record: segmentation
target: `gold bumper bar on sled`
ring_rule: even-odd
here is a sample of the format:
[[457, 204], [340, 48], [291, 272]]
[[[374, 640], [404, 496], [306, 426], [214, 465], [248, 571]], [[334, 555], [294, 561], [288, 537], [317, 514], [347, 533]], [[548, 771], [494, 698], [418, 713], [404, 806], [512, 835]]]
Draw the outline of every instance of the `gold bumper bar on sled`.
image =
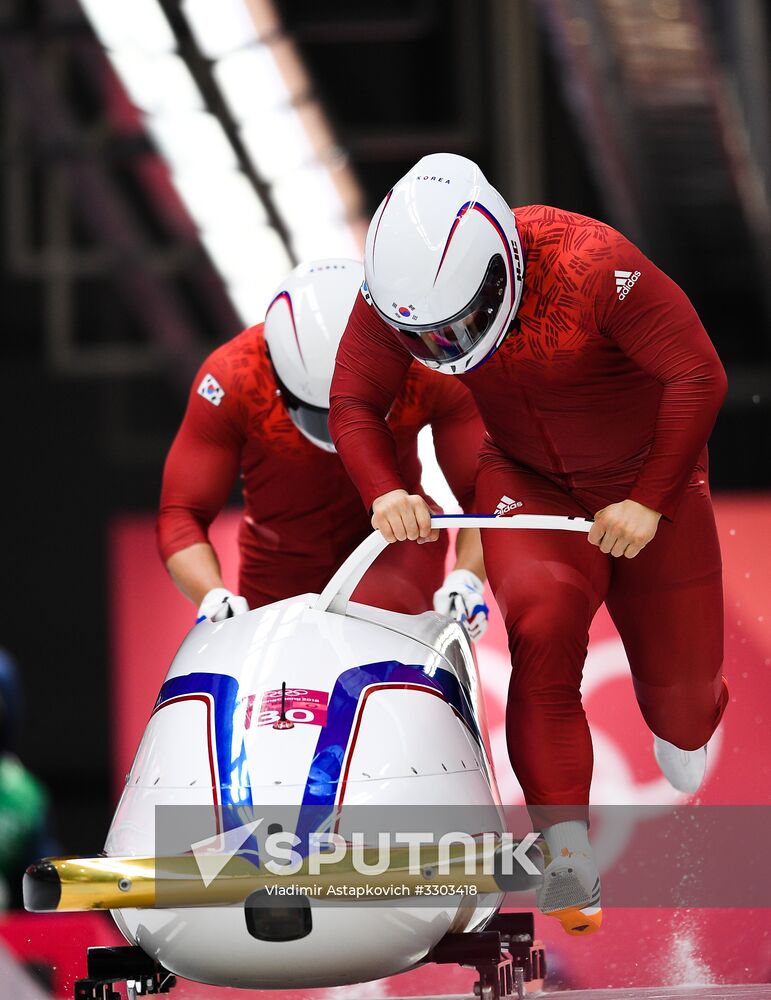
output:
[[[307, 894], [319, 899], [370, 902], [379, 899], [450, 895], [457, 891], [480, 895], [531, 889], [537, 885], [541, 874], [533, 875], [532, 868], [543, 870], [543, 860], [538, 846], [531, 846], [523, 853], [524, 867], [516, 857], [505, 866], [499, 849], [489, 850], [478, 844], [473, 874], [466, 874], [467, 860], [463, 848], [450, 850], [440, 871], [437, 849], [421, 851], [419, 869], [412, 862], [407, 848], [391, 850], [389, 869], [381, 873], [361, 873], [354, 868], [350, 854], [329, 865], [321, 865], [321, 874], [311, 874], [307, 857], [299, 870], [292, 874], [275, 874], [238, 855], [208, 856], [205, 871], [217, 871], [216, 877], [204, 878], [196, 856], [188, 855], [162, 858], [108, 857], [43, 859], [28, 868], [24, 878], [24, 903], [27, 910], [38, 912], [157, 907], [168, 908], [238, 904], [260, 889], [277, 896]], [[373, 866], [377, 860], [377, 852], [363, 851], [364, 861]]]

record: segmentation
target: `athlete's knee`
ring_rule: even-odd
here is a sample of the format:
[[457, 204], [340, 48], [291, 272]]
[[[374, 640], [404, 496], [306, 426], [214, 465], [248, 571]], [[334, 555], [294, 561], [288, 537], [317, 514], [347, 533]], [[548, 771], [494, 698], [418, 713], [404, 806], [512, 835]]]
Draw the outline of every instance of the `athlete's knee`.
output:
[[652, 732], [661, 739], [685, 751], [692, 751], [701, 748], [708, 742], [714, 731], [714, 727], [703, 723], [696, 726], [692, 720], [685, 725], [668, 723], [666, 720], [654, 719], [646, 720]]
[[587, 623], [573, 619], [558, 608], [535, 606], [520, 616], [509, 628], [509, 644], [512, 660], [512, 675], [509, 690], [510, 711], [519, 717], [529, 714], [542, 715], [554, 714], [563, 717], [581, 712], [580, 684], [587, 643]]
[[509, 624], [509, 645], [513, 656], [552, 661], [556, 670], [564, 672], [565, 661], [582, 663], [586, 653], [590, 617], [587, 610], [569, 602], [544, 600], [530, 603], [522, 608]]
[[724, 706], [712, 706], [699, 712], [680, 713], [673, 717], [665, 713], [660, 713], [649, 721], [649, 726], [656, 735], [683, 750], [695, 750], [707, 744], [714, 733], [722, 717]]
[[705, 745], [709, 740], [720, 722], [728, 700], [727, 688], [722, 683], [716, 695], [712, 684], [705, 684], [686, 692], [681, 690], [677, 691], [665, 687], [658, 689], [657, 697], [651, 697], [651, 690], [641, 690], [641, 686], [636, 681], [635, 686], [642, 713], [648, 726], [655, 735], [683, 750], [695, 750]]

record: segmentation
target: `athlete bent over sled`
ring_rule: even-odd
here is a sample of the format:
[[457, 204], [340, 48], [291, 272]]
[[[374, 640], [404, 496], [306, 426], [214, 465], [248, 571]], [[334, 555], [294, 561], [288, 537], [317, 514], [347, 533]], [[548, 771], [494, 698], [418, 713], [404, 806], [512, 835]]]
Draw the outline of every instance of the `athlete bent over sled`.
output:
[[[321, 590], [339, 565], [372, 529], [355, 489], [332, 445], [327, 424], [329, 389], [337, 346], [364, 275], [360, 262], [330, 259], [296, 267], [276, 293], [263, 324], [251, 327], [215, 351], [204, 362], [195, 379], [184, 419], [165, 464], [158, 528], [160, 553], [173, 579], [204, 615], [217, 620], [302, 593]], [[430, 423], [440, 464], [461, 504], [473, 507], [474, 480], [483, 427], [470, 394], [464, 387], [415, 365], [401, 382], [387, 420], [395, 441], [394, 460], [405, 483], [429, 505], [433, 502], [421, 492], [417, 439], [420, 428]], [[383, 553], [354, 593], [354, 599], [398, 612], [419, 613], [433, 606], [464, 620], [473, 639], [486, 628], [487, 610], [482, 595], [483, 566], [478, 532], [465, 530], [458, 536], [456, 567], [443, 584], [446, 547], [414, 544]], [[208, 539], [208, 527], [227, 500], [240, 470], [246, 511], [239, 530], [240, 577], [238, 597], [224, 588], [217, 556]]]
[[[385, 416], [404, 372], [415, 357], [429, 368], [455, 377], [470, 388], [488, 431], [477, 480], [477, 511], [570, 515], [595, 518], [590, 536], [558, 531], [483, 532], [484, 565], [506, 623], [512, 662], [506, 721], [511, 763], [552, 856], [539, 897], [540, 909], [558, 916], [568, 933], [592, 933], [601, 923], [599, 878], [587, 837], [586, 811], [592, 768], [592, 745], [579, 691], [591, 620], [604, 600], [624, 642], [642, 715], [653, 733], [658, 764], [675, 788], [693, 793], [704, 776], [707, 745], [728, 700], [721, 673], [723, 612], [720, 555], [707, 482], [706, 442], [725, 392], [725, 372], [686, 295], [621, 234], [595, 220], [541, 205], [511, 210], [474, 163], [456, 155], [435, 154], [422, 159], [386, 196], [370, 224], [365, 251], [366, 297], [358, 297], [340, 346], [332, 388], [331, 427], [337, 449], [386, 539], [428, 537], [425, 505], [398, 473]], [[573, 807], [567, 813], [541, 807]]]

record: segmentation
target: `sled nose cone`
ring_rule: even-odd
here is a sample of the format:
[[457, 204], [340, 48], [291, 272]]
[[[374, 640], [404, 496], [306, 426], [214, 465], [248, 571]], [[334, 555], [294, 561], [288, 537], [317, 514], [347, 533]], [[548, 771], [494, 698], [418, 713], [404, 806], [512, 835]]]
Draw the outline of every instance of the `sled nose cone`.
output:
[[61, 899], [62, 888], [59, 873], [54, 864], [50, 861], [45, 859], [28, 866], [23, 879], [23, 901], [26, 910], [33, 912], [49, 912], [57, 910]]

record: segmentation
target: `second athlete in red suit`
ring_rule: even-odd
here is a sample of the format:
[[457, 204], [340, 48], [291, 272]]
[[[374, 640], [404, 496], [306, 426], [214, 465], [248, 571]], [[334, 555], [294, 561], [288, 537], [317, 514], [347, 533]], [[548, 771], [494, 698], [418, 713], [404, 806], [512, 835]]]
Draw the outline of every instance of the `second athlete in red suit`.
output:
[[[286, 278], [270, 306], [265, 323], [250, 328], [210, 354], [195, 377], [185, 416], [166, 460], [158, 525], [160, 556], [180, 589], [199, 607], [199, 614], [219, 619], [302, 593], [321, 591], [339, 565], [371, 530], [368, 517], [332, 444], [327, 424], [329, 389], [336, 347], [364, 275], [359, 262], [333, 259], [300, 266]], [[417, 441], [420, 428], [431, 426], [439, 463], [463, 508], [473, 508], [474, 481], [483, 427], [471, 396], [464, 387], [416, 365], [404, 373], [386, 420], [395, 440], [393, 459], [411, 490], [436, 507], [422, 491]], [[475, 639], [485, 628], [487, 610], [482, 597], [483, 565], [478, 531], [459, 532], [455, 569], [444, 579], [446, 546], [413, 544], [383, 553], [358, 587], [353, 599], [395, 611], [418, 613], [432, 608], [448, 614], [453, 605]], [[209, 540], [208, 527], [226, 502], [239, 473], [243, 483], [244, 513], [239, 532], [240, 574], [237, 595], [225, 588], [216, 554]]]

